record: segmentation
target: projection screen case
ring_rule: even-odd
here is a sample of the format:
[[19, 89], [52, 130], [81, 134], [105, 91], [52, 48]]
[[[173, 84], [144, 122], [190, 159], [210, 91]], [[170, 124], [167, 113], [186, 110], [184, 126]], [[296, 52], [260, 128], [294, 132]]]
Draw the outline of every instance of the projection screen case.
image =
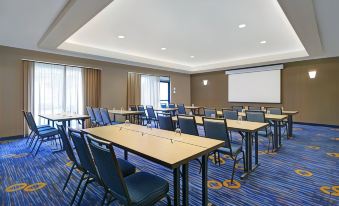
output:
[[281, 103], [281, 69], [283, 69], [283, 65], [272, 65], [274, 66], [269, 66], [252, 68], [226, 71], [225, 73], [228, 75], [228, 102], [237, 102], [266, 103]]

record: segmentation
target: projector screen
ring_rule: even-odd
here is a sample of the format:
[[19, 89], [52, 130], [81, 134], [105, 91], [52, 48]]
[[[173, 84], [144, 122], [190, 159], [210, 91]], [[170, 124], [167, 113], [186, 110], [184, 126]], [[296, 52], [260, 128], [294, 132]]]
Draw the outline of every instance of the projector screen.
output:
[[246, 68], [247, 72], [241, 73], [229, 73], [228, 78], [228, 102], [244, 102], [267, 103], [281, 103], [281, 70], [277, 69], [266, 71], [252, 71]]

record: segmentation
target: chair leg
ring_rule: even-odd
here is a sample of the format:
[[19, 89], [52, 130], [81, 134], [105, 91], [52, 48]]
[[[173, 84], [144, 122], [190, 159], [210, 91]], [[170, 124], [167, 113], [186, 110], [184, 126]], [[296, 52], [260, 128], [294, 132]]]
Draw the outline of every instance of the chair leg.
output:
[[102, 206], [104, 205], [105, 201], [108, 191], [105, 187], [105, 192], [102, 200], [101, 205]]
[[216, 152], [214, 152], [214, 164], [217, 164]]
[[167, 202], [167, 206], [171, 206], [171, 199], [169, 195], [166, 195]]
[[65, 188], [66, 188], [71, 176], [73, 171], [75, 167], [75, 163], [73, 163], [73, 164], [67, 178], [65, 183], [63, 187], [63, 190], [65, 190]]
[[220, 154], [221, 153], [217, 152], [218, 156], [218, 163], [220, 167], [221, 165]]
[[80, 196], [78, 201], [77, 205], [80, 206], [80, 204], [84, 195], [85, 192], [88, 184], [89, 184], [90, 178], [89, 176], [86, 180], [85, 184], [83, 188]]
[[84, 179], [84, 177], [86, 174], [86, 172], [84, 172], [81, 177], [80, 181], [76, 189], [72, 199], [70, 205], [74, 205], [73, 204], [76, 198], [77, 194]]
[[33, 145], [32, 149], [31, 150], [31, 154], [33, 152], [39, 140], [39, 137], [34, 138], [36, 139], [34, 144]]
[[32, 138], [33, 132], [34, 131], [31, 131], [27, 138], [26, 143], [27, 144], [28, 143], [30, 138]]
[[243, 160], [244, 170], [247, 170], [246, 164], [247, 166], [247, 164], [245, 156], [245, 152], [243, 151], [242, 150], [242, 154]]
[[41, 146], [43, 142], [43, 140], [41, 140], [39, 145], [34, 155], [34, 158], [36, 156], [39, 151]]

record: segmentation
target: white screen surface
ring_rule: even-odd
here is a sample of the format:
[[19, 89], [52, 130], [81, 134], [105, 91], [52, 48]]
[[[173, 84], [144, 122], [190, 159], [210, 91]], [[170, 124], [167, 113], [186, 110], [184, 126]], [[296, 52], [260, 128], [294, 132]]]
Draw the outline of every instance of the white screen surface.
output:
[[271, 71], [266, 71], [252, 72], [246, 73], [232, 74], [228, 75], [228, 102], [245, 102], [268, 103], [281, 103], [281, 70], [269, 70]]

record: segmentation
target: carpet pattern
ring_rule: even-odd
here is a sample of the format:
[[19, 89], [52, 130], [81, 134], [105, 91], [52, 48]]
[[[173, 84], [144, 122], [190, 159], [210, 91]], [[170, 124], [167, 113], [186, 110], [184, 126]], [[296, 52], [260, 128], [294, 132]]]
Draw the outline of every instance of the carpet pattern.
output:
[[[317, 126], [295, 125], [293, 139], [287, 140], [283, 137], [283, 146], [278, 152], [267, 154], [265, 150], [268, 140], [263, 137], [259, 137], [260, 152], [259, 159], [260, 166], [246, 180], [240, 180], [243, 167], [242, 160], [238, 163], [235, 175], [235, 183], [231, 186], [229, 182], [232, 169], [232, 161], [227, 156], [223, 156], [221, 166], [213, 164], [212, 157], [209, 163], [209, 202], [214, 205], [339, 205], [339, 129]], [[51, 148], [55, 147], [45, 142], [37, 157], [33, 158], [23, 139], [0, 141], [0, 205], [68, 205], [80, 178], [80, 172], [74, 172], [69, 184], [64, 192], [62, 188], [68, 174], [71, 165], [65, 152], [52, 153]], [[138, 170], [152, 173], [160, 176], [170, 183], [170, 194], [173, 198], [172, 179], [172, 172], [168, 169], [130, 153], [129, 161], [137, 166]], [[201, 205], [201, 178], [198, 161], [191, 161], [189, 171], [189, 197], [190, 205]], [[99, 205], [104, 192], [102, 188], [93, 182], [87, 189], [81, 205]], [[123, 151], [116, 149], [117, 156], [123, 157]], [[164, 200], [156, 205], [166, 205], [166, 201]], [[119, 205], [116, 201], [111, 205]], [[240, 139], [234, 134], [234, 139]], [[199, 132], [203, 133], [201, 127]]]

